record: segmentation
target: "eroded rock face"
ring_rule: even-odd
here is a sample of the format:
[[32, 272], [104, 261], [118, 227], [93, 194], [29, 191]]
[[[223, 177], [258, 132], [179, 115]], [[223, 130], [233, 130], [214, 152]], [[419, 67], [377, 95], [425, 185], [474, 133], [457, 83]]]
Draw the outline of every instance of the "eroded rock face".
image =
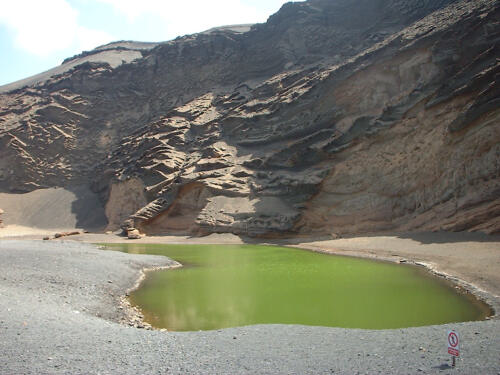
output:
[[109, 195], [105, 207], [105, 213], [108, 220], [108, 228], [115, 231], [122, 224], [126, 224], [125, 222], [129, 217], [131, 212], [135, 212], [148, 204], [144, 190], [144, 185], [140, 179], [136, 178], [132, 178], [127, 180], [113, 182], [109, 187]]
[[[156, 45], [113, 44], [70, 59], [67, 63], [87, 59], [81, 64], [39, 83], [0, 95], [0, 190], [15, 192], [67, 184], [89, 184], [102, 198], [110, 230], [136, 228], [147, 234], [203, 234], [222, 231], [257, 236], [319, 235], [383, 231], [442, 230], [478, 230], [490, 233], [500, 232], [500, 95], [499, 77], [500, 4], [491, 0], [462, 1], [362, 0], [353, 9], [351, 1], [314, 0], [287, 4], [267, 22], [242, 33], [237, 29], [218, 29]], [[114, 67], [110, 55], [116, 52], [142, 55]], [[96, 57], [104, 51], [109, 61], [101, 64]]]

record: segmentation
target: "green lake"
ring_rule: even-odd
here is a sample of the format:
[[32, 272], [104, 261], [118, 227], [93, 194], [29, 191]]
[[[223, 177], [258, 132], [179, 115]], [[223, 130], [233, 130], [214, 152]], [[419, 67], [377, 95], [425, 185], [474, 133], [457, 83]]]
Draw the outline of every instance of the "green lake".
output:
[[431, 275], [419, 267], [323, 254], [291, 248], [255, 245], [179, 245], [105, 244], [107, 248], [133, 253], [164, 255], [183, 264], [182, 268], [149, 273], [140, 288], [130, 295], [131, 303], [141, 309], [147, 322], [156, 327], [176, 331], [207, 330], [257, 324], [295, 324], [355, 328], [382, 329], [429, 325], [484, 319], [490, 312], [488, 307], [468, 294], [460, 293], [447, 282]]

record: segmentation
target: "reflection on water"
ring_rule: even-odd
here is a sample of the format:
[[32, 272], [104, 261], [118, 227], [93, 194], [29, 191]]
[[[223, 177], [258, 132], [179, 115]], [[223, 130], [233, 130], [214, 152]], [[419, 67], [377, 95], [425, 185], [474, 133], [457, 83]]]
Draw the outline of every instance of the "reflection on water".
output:
[[149, 273], [141, 288], [131, 295], [131, 302], [142, 309], [147, 322], [156, 327], [177, 331], [206, 330], [254, 324], [294, 324], [377, 329], [427, 325], [483, 319], [489, 312], [487, 306], [467, 296], [459, 294], [448, 284], [415, 267], [314, 253], [295, 249], [266, 246], [244, 245], [113, 245], [107, 247], [129, 252], [165, 255], [182, 263], [184, 268]]

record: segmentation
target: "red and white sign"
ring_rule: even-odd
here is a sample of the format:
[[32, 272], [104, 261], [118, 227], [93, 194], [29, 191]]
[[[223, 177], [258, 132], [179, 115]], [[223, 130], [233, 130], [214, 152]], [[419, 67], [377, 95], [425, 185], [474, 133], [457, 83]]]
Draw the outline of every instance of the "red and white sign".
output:
[[459, 355], [459, 337], [458, 333], [452, 330], [447, 332], [447, 337], [448, 353], [452, 355], [453, 356], [458, 357]]

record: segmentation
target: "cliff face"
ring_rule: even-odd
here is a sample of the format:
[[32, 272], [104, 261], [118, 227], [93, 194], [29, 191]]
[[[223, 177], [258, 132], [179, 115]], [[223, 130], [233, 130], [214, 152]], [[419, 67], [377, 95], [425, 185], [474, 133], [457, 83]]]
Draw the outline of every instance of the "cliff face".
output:
[[52, 72], [1, 88], [0, 101], [0, 191], [25, 192], [46, 187], [88, 185], [102, 198], [109, 229], [134, 226], [147, 233], [195, 234], [226, 232], [263, 236], [317, 235], [395, 230], [478, 230], [490, 233], [500, 232], [500, 95], [499, 76], [500, 6], [499, 1], [361, 0], [353, 8], [351, 0], [311, 0], [301, 3], [288, 3], [266, 23], [250, 28], [221, 28], [159, 44], [123, 42], [110, 44], [67, 60]]

